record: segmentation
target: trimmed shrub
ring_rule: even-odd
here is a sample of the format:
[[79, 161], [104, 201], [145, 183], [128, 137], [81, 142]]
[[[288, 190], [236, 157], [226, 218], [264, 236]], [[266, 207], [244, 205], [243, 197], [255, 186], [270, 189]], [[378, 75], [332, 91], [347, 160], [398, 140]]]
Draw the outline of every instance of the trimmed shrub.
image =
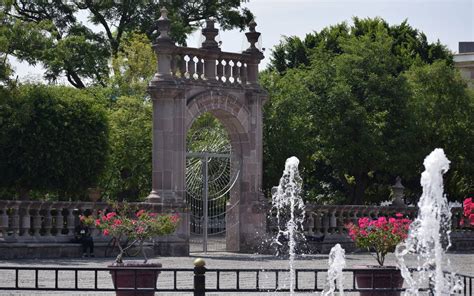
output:
[[97, 181], [105, 166], [108, 148], [108, 127], [106, 114], [102, 106], [89, 99], [84, 91], [62, 86], [24, 85], [15, 89], [10, 93], [0, 97], [0, 187], [14, 189], [18, 192], [26, 192], [30, 190], [55, 193], [60, 196], [76, 197], [82, 195], [88, 187], [95, 186]]

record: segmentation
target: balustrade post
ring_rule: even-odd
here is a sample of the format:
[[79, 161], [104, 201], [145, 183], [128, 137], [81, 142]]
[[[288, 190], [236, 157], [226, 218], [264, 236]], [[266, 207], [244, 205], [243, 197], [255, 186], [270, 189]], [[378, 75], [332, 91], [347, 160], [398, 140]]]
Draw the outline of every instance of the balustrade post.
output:
[[316, 235], [320, 236], [322, 235], [321, 228], [321, 214], [319, 210], [316, 210], [313, 214], [313, 216], [315, 220], [315, 227]]
[[41, 235], [40, 231], [41, 229], [41, 217], [40, 208], [38, 208], [33, 211], [33, 235], [35, 238], [39, 238]]
[[336, 233], [337, 226], [336, 209], [333, 209], [330, 214], [330, 231], [332, 234]]
[[29, 206], [28, 206], [24, 209], [24, 213], [21, 217], [21, 236], [27, 238], [31, 237], [31, 236], [29, 232], [31, 227], [31, 216], [29, 212], [30, 210]]
[[353, 210], [352, 217], [352, 221], [356, 226], [358, 223], [358, 208], [354, 208]]
[[255, 30], [257, 24], [252, 20], [249, 24], [249, 32], [245, 33], [247, 39], [251, 46], [243, 52], [251, 55], [251, 59], [247, 60], [247, 80], [249, 84], [254, 85], [258, 84], [258, 65], [260, 61], [264, 58], [263, 54], [256, 46], [260, 33]]
[[12, 214], [12, 223], [11, 227], [12, 235], [12, 239], [17, 239], [19, 235], [20, 227], [20, 222], [19, 207], [17, 206], [15, 206], [11, 208]]
[[157, 62], [158, 64], [156, 73], [153, 80], [168, 80], [173, 79], [172, 68], [172, 61], [174, 53], [175, 45], [171, 39], [169, 35], [170, 21], [167, 16], [168, 12], [166, 8], [161, 8], [161, 16], [157, 22], [158, 27], [159, 35], [152, 47], [154, 50], [157, 57]]
[[205, 38], [205, 41], [202, 43], [201, 48], [206, 49], [208, 53], [204, 59], [204, 73], [205, 79], [209, 80], [214, 83], [216, 75], [216, 61], [218, 57], [218, 53], [221, 51], [218, 44], [215, 40], [215, 38], [218, 34], [218, 29], [215, 28], [214, 24], [214, 20], [207, 19], [206, 22], [206, 27], [202, 29], [202, 34]]
[[308, 215], [307, 222], [308, 220], [307, 230], [309, 235], [312, 236], [314, 235], [314, 231], [313, 230], [314, 226], [314, 222], [313, 213], [311, 210], [309, 213], [308, 211]]
[[64, 236], [63, 230], [64, 228], [64, 222], [63, 209], [62, 205], [61, 205], [57, 207], [56, 218], [56, 223], [55, 227], [57, 230], [57, 236]]
[[328, 235], [329, 234], [330, 220], [329, 212], [323, 211], [322, 214], [323, 233], [324, 235]]
[[8, 226], [9, 222], [8, 223], [7, 207], [5, 207], [1, 209], [0, 220], [0, 231], [2, 235], [3, 238], [5, 239], [7, 235]]
[[340, 209], [336, 218], [337, 226], [337, 230], [339, 234], [343, 234], [344, 232], [345, 219], [344, 214], [344, 209]]
[[74, 235], [74, 231], [76, 226], [75, 223], [74, 208], [73, 206], [69, 206], [67, 210], [68, 212], [66, 219], [67, 219], [67, 228], [68, 230], [67, 235], [73, 237]]
[[45, 207], [44, 223], [45, 237], [51, 237], [52, 235], [51, 230], [52, 232], [52, 218], [51, 209], [51, 205], [49, 205]]

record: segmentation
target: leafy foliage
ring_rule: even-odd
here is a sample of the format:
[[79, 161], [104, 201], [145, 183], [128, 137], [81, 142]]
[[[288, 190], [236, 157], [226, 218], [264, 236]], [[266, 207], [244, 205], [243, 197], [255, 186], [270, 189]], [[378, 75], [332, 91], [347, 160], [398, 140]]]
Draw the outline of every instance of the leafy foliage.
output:
[[269, 92], [271, 99], [265, 107], [264, 136], [264, 190], [269, 191], [278, 181], [279, 173], [286, 158], [295, 155], [301, 160], [301, 169], [308, 198], [321, 203], [335, 203], [348, 202], [356, 204], [388, 200], [391, 186], [397, 176], [401, 176], [411, 199], [419, 193], [419, 176], [423, 159], [435, 147], [444, 147], [455, 164], [448, 177], [448, 191], [452, 199], [458, 199], [472, 188], [474, 173], [469, 165], [474, 159], [472, 152], [472, 131], [473, 97], [453, 67], [451, 53], [440, 43], [428, 43], [424, 34], [404, 23], [392, 27], [380, 19], [354, 19], [353, 25], [339, 24], [308, 35], [303, 41], [296, 37], [287, 38], [274, 49], [272, 63], [269, 69], [261, 75], [261, 83]]
[[118, 98], [109, 110], [108, 115], [110, 126], [110, 135], [109, 139], [110, 147], [110, 153], [104, 174], [99, 186], [104, 189], [104, 196], [109, 199], [114, 200], [125, 200], [130, 201], [141, 200], [147, 196], [151, 187], [152, 157], [152, 107], [150, 101], [145, 101], [138, 97], [127, 97], [123, 96]]
[[396, 246], [407, 238], [410, 225], [412, 221], [409, 219], [403, 218], [403, 214], [399, 213], [394, 217], [379, 217], [375, 221], [367, 217], [359, 218], [357, 226], [353, 223], [349, 223], [346, 227], [348, 229], [349, 235], [359, 248], [365, 248], [369, 251], [374, 250], [376, 254], [376, 259], [380, 266], [383, 266], [386, 255], [390, 252], [394, 252]]
[[103, 108], [89, 99], [84, 92], [66, 87], [59, 87], [36, 85], [24, 85], [15, 89], [8, 95], [0, 97], [0, 186], [22, 190], [40, 190], [51, 191], [62, 194], [67, 192], [71, 197], [82, 193], [86, 188], [95, 184], [104, 167], [108, 149], [108, 131], [107, 120]]
[[[156, 21], [160, 16], [160, 7], [165, 4], [172, 22], [171, 37], [176, 41], [184, 45], [187, 35], [199, 27], [201, 22], [210, 17], [215, 17], [223, 29], [243, 28], [253, 17], [248, 9], [240, 9], [241, 1], [237, 0], [185, 1], [181, 0], [163, 1], [101, 1], [87, 0], [83, 1], [5, 0], [0, 3], [0, 21], [2, 25], [0, 32], [0, 45], [3, 38], [13, 40], [6, 51], [6, 55], [12, 55], [33, 65], [40, 63], [47, 69], [46, 78], [53, 81], [63, 74], [74, 87], [82, 88], [89, 84], [106, 85], [109, 73], [108, 62], [111, 57], [116, 58], [119, 54], [124, 37], [131, 32], [146, 34], [152, 41], [156, 36]], [[101, 30], [91, 31], [82, 19], [85, 14], [89, 21]]]
[[[120, 207], [116, 211], [105, 213], [101, 213], [95, 221], [95, 226], [102, 231], [104, 235], [110, 235], [120, 242], [125, 237], [129, 239], [129, 244], [124, 247], [118, 244], [120, 251], [116, 259], [115, 263], [123, 263], [122, 259], [125, 251], [138, 243], [144, 257], [144, 263], [148, 262], [146, 254], [143, 250], [143, 244], [145, 240], [158, 236], [168, 235], [175, 231], [179, 222], [179, 216], [176, 214], [159, 214], [150, 212], [142, 209], [133, 214], [126, 203], [124, 206]], [[83, 218], [84, 221], [90, 218]]]

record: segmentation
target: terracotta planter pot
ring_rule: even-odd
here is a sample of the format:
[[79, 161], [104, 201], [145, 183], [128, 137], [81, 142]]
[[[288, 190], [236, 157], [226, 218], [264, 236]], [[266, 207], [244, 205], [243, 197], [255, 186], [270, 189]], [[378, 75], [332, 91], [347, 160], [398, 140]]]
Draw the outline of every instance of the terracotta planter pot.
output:
[[[354, 271], [354, 275], [358, 288], [402, 288], [404, 279], [401, 275], [401, 271], [397, 268], [393, 266], [369, 266], [359, 267], [355, 267], [361, 270]], [[365, 291], [360, 293], [361, 296], [376, 296], [380, 295], [389, 296], [399, 296], [402, 292], [390, 291]], [[373, 282], [371, 281], [373, 276]]]
[[[122, 264], [115, 263], [108, 266], [111, 270], [110, 271], [115, 288], [135, 288], [135, 279], [136, 281], [136, 288], [149, 288], [154, 289], [162, 264], [158, 263], [125, 262]], [[116, 296], [151, 296], [155, 295], [155, 291], [116, 291]], [[132, 268], [136, 269], [140, 270], [132, 270]], [[135, 278], [136, 273], [136, 279]]]

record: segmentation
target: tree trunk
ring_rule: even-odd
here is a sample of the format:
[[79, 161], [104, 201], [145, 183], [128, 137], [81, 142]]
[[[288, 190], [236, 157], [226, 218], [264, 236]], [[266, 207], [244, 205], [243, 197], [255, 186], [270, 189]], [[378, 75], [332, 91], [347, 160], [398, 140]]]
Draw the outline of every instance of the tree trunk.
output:
[[360, 205], [363, 204], [364, 200], [364, 195], [366, 187], [367, 187], [368, 179], [367, 173], [362, 172], [358, 172], [355, 176], [355, 184], [354, 193], [353, 197], [352, 204], [356, 205]]

